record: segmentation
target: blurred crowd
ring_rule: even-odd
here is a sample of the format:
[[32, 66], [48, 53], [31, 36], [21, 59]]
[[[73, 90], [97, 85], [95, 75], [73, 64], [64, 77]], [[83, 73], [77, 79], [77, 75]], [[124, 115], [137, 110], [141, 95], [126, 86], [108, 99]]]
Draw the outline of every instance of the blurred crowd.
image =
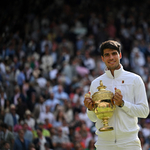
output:
[[[95, 150], [94, 143], [98, 137], [95, 134], [95, 128], [94, 123], [89, 120], [86, 113], [86, 109], [83, 103], [84, 95], [88, 92], [91, 81], [98, 76], [104, 73], [105, 66], [100, 57], [99, 45], [104, 41], [110, 39], [116, 40], [122, 44], [122, 53], [123, 57], [121, 60], [124, 69], [140, 75], [145, 83], [148, 101], [150, 105], [150, 22], [149, 13], [150, 1], [146, 0], [141, 1], [139, 0], [134, 1], [124, 0], [120, 1], [114, 0], [111, 1], [107, 0], [103, 1], [93, 0], [63, 0], [39, 1], [41, 0], [20, 1], [16, 0], [7, 2], [7, 0], [0, 6], [1, 15], [0, 44], [0, 150], [6, 150], [10, 149], [19, 150], [47, 150], [51, 149], [58, 150]], [[139, 124], [140, 128], [139, 135], [143, 150], [150, 150], [150, 116], [144, 119], [139, 118]]]

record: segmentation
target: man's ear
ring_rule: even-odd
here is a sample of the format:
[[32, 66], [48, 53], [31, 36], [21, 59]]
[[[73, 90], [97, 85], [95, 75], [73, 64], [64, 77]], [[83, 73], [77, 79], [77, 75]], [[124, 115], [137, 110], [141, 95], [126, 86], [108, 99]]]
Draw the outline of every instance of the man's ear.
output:
[[119, 54], [120, 60], [122, 57], [122, 53]]
[[105, 57], [101, 56], [102, 61], [104, 62], [104, 58]]

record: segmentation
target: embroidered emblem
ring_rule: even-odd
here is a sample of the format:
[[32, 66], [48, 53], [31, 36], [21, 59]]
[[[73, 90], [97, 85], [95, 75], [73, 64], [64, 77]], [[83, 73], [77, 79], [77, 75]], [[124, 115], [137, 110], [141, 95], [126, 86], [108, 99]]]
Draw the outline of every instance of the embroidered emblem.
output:
[[122, 83], [124, 83], [124, 80], [122, 80]]

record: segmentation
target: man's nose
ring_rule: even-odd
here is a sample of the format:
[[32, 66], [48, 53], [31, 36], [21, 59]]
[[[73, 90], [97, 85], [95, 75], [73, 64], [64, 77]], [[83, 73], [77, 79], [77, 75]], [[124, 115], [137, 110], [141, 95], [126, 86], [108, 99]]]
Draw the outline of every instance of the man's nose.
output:
[[113, 55], [111, 53], [109, 56], [110, 59], [113, 59]]

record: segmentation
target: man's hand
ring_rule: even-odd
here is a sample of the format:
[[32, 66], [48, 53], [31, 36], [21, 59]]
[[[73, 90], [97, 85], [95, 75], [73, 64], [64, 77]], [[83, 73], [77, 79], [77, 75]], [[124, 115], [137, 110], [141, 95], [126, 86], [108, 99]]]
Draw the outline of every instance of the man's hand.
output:
[[119, 89], [115, 89], [115, 95], [114, 95], [112, 100], [115, 102], [115, 105], [120, 106], [123, 102], [122, 97], [123, 99], [123, 97], [120, 90]]
[[91, 112], [94, 108], [94, 104], [91, 97], [91, 93], [90, 92], [86, 94], [85, 94], [84, 98], [85, 98], [84, 100], [84, 104]]

